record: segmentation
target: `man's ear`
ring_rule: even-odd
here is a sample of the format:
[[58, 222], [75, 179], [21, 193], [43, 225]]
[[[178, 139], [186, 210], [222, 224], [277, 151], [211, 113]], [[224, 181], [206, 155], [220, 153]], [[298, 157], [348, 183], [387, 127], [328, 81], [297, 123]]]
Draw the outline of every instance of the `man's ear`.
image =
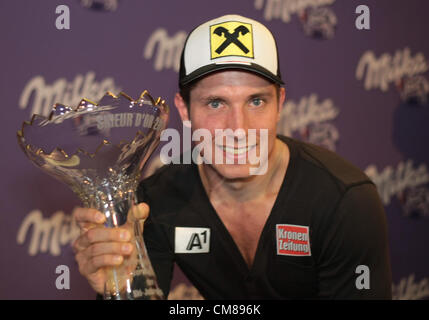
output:
[[182, 122], [186, 121], [190, 121], [188, 112], [188, 108], [180, 93], [176, 93], [174, 100], [175, 105], [180, 115]]
[[286, 98], [286, 91], [284, 87], [280, 87], [279, 90], [279, 98], [277, 122], [279, 121], [281, 117], [281, 113], [283, 109], [285, 100]]

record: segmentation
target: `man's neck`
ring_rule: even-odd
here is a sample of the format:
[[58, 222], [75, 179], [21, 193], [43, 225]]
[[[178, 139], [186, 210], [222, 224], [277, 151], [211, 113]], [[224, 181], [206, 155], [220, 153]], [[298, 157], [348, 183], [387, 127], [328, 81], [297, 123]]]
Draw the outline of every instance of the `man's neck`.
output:
[[277, 138], [274, 147], [268, 158], [268, 169], [265, 175], [255, 175], [242, 179], [227, 179], [223, 177], [211, 167], [207, 165], [199, 165], [198, 168], [203, 185], [211, 201], [220, 201], [224, 203], [243, 203], [265, 197], [265, 196], [274, 194], [277, 195], [284, 178], [289, 161], [290, 156], [289, 147]]

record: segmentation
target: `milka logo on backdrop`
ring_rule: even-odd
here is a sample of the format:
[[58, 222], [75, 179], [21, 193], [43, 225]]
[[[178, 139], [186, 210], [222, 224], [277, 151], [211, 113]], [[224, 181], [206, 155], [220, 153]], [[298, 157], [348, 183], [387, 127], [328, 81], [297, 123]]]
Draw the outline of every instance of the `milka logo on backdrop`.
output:
[[155, 49], [157, 48], [156, 55], [154, 62], [154, 66], [155, 70], [160, 71], [164, 69], [173, 69], [177, 72], [179, 71], [181, 54], [187, 35], [186, 31], [178, 31], [174, 36], [170, 37], [167, 32], [164, 28], [157, 28], [151, 35], [148, 40], [144, 49], [143, 56], [145, 59], [149, 60], [154, 57], [155, 53]]
[[288, 136], [292, 136], [295, 132], [304, 140], [319, 145], [321, 145], [331, 150], [336, 150], [336, 143], [339, 138], [339, 134], [337, 128], [330, 121], [335, 119], [339, 115], [339, 110], [330, 98], [319, 102], [317, 94], [312, 93], [308, 96], [302, 97], [299, 102], [291, 101], [286, 102], [282, 110], [280, 120], [278, 124], [278, 133]]
[[396, 168], [389, 166], [386, 167], [380, 172], [375, 165], [371, 165], [366, 168], [365, 172], [368, 176], [376, 185], [382, 201], [385, 206], [389, 205], [393, 196], [397, 196], [403, 207], [404, 211], [404, 215], [408, 216], [415, 212], [421, 216], [429, 216], [429, 191], [424, 185], [429, 182], [429, 173], [425, 164], [421, 164], [414, 168], [413, 161], [409, 159], [405, 162], [400, 162]]
[[39, 253], [48, 253], [54, 256], [57, 256], [61, 254], [61, 247], [69, 244], [80, 235], [79, 228], [71, 215], [67, 215], [60, 211], [55, 212], [50, 218], [44, 218], [41, 210], [33, 210], [25, 217], [19, 229], [17, 236], [17, 243], [21, 245], [25, 243], [25, 241], [29, 239], [28, 255], [33, 256]]
[[335, 35], [335, 31], [337, 23], [337, 18], [333, 10], [324, 6], [319, 8], [314, 8], [306, 10], [301, 14], [300, 19], [303, 27], [304, 33], [308, 36], [315, 38], [322, 39], [332, 39]]
[[[47, 84], [41, 75], [37, 75], [28, 81], [21, 94], [19, 101], [19, 108], [24, 109], [31, 109], [31, 114], [39, 114], [48, 116], [54, 104], [58, 102], [68, 106], [76, 106], [82, 98], [98, 101], [107, 91], [118, 92], [122, 90], [115, 85], [114, 79], [109, 77], [99, 81], [95, 81], [95, 72], [89, 71], [84, 75], [80, 74], [76, 75], [73, 81], [69, 82], [64, 78], [59, 78], [52, 84]], [[31, 97], [33, 97], [31, 105]]]
[[429, 297], [429, 278], [423, 278], [419, 281], [415, 282], [415, 274], [411, 274], [406, 278], [402, 278], [398, 283], [392, 285], [392, 298], [395, 300], [414, 300], [423, 299]]
[[364, 87], [366, 90], [379, 89], [384, 92], [389, 89], [390, 84], [395, 83], [406, 77], [412, 77], [425, 72], [428, 70], [428, 64], [423, 53], [418, 52], [413, 57], [409, 48], [404, 48], [406, 49], [396, 51], [393, 55], [386, 53], [377, 58], [373, 51], [366, 51], [361, 57], [358, 63], [356, 71], [356, 80], [364, 80]]
[[292, 14], [301, 14], [308, 8], [315, 8], [327, 5], [333, 4], [336, 0], [265, 0], [255, 0], [254, 5], [255, 9], [260, 10], [264, 9], [264, 19], [268, 21], [275, 19], [280, 19], [286, 23], [290, 22]]

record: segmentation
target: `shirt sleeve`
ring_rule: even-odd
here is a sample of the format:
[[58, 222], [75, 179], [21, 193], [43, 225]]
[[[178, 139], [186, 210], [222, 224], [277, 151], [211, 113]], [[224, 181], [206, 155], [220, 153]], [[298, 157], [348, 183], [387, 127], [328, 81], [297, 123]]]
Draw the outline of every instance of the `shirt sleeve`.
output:
[[391, 278], [391, 271], [388, 244], [387, 224], [384, 208], [374, 185], [370, 183], [363, 183], [349, 188], [344, 194], [331, 215], [323, 220], [322, 226], [318, 231], [317, 241], [321, 244], [319, 254], [316, 261], [319, 280], [319, 297], [323, 299], [392, 299]]

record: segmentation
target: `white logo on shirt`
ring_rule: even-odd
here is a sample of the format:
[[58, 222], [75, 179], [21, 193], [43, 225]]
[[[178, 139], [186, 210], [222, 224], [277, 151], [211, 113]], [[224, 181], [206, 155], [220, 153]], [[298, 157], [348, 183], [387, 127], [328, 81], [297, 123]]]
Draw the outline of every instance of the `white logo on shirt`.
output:
[[210, 246], [210, 228], [181, 227], [175, 227], [175, 253], [208, 253]]

